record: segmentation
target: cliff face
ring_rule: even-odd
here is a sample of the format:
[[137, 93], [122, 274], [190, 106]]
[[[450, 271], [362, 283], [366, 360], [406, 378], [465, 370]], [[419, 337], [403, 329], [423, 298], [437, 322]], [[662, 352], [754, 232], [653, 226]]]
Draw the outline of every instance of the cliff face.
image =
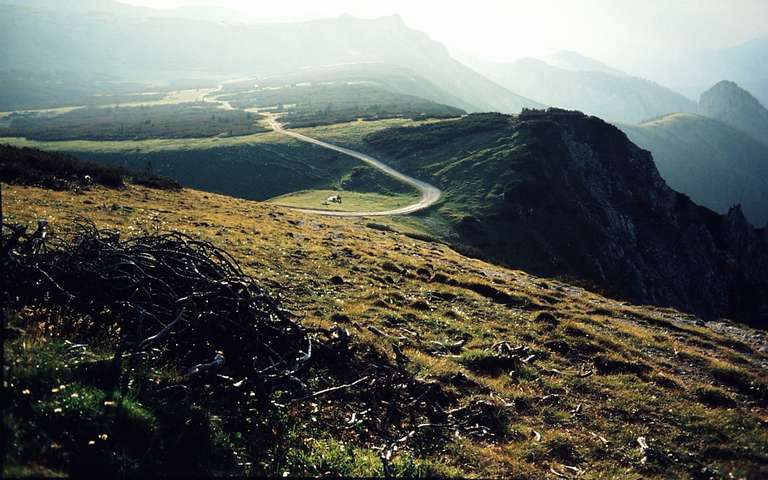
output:
[[[460, 136], [429, 150], [401, 155], [401, 162], [421, 175], [433, 174], [446, 190], [450, 211], [461, 210], [466, 215], [454, 224], [459, 243], [474, 246], [489, 258], [542, 275], [566, 275], [585, 279], [610, 292], [635, 302], [672, 306], [707, 317], [723, 316], [758, 325], [768, 325], [768, 238], [764, 230], [753, 229], [737, 206], [724, 216], [693, 203], [688, 197], [669, 188], [660, 176], [649, 153], [632, 144], [621, 131], [599, 119], [572, 112], [552, 111], [546, 113], [532, 112], [500, 122], [496, 116], [485, 131]], [[394, 155], [407, 151], [410, 139], [428, 136], [438, 128], [426, 126], [408, 131], [402, 129]], [[475, 204], [458, 202], [471, 198], [464, 185], [486, 192]], [[369, 141], [374, 148], [387, 149], [387, 144], [374, 135]], [[471, 166], [458, 169], [463, 162]], [[419, 163], [409, 159], [424, 158]], [[440, 164], [439, 155], [447, 158]]]
[[[542, 153], [548, 164], [541, 178], [561, 192], [552, 197], [553, 205], [570, 202], [574, 210], [570, 223], [593, 232], [595, 241], [585, 249], [562, 252], [568, 260], [566, 268], [641, 302], [675, 306], [707, 316], [731, 316], [749, 322], [768, 323], [768, 311], [765, 304], [768, 293], [768, 247], [764, 232], [753, 229], [737, 206], [723, 216], [696, 205], [687, 197], [670, 189], [660, 176], [649, 153], [638, 148], [616, 129], [597, 119], [582, 117], [560, 117], [541, 125], [527, 127], [552, 140]], [[525, 199], [510, 197], [511, 204]], [[532, 215], [547, 217], [541, 210]]]

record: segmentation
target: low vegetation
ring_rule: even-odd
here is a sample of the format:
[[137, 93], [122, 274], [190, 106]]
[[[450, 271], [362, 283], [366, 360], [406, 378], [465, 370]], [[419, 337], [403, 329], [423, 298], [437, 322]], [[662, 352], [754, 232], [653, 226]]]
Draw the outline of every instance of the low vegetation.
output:
[[[85, 333], [96, 318], [48, 308], [8, 306], [5, 349], [8, 408], [3, 409], [4, 431], [8, 433], [4, 475], [78, 473], [89, 464], [105, 475], [167, 472], [218, 475], [258, 475], [463, 476], [524, 478], [763, 478], [768, 474], [765, 447], [768, 443], [764, 334], [724, 322], [704, 322], [680, 312], [613, 301], [568, 284], [466, 258], [442, 244], [397, 233], [398, 225], [315, 217], [271, 205], [190, 190], [178, 194], [132, 186], [119, 191], [96, 187], [85, 197], [73, 192], [3, 184], [4, 222], [32, 226], [39, 218], [48, 220], [54, 246], [77, 238], [72, 223], [78, 216], [90, 217], [98, 228], [120, 232], [120, 241], [132, 241], [172, 230], [228, 251], [249, 277], [282, 306], [313, 339], [312, 361], [264, 405], [239, 399], [240, 363], [226, 361], [219, 372], [197, 383], [183, 379], [189, 362], [180, 357], [146, 362], [137, 358], [123, 388], [108, 385], [120, 334], [108, 329], [98, 336]], [[172, 337], [190, 338], [181, 330]]]
[[149, 164], [140, 172], [117, 166], [104, 165], [80, 160], [76, 157], [60, 153], [51, 153], [29, 148], [18, 148], [6, 145], [0, 145], [0, 181], [15, 184], [40, 186], [57, 190], [72, 189], [83, 189], [95, 184], [111, 188], [123, 188], [127, 178], [132, 183], [158, 189], [177, 190], [181, 188], [179, 183], [167, 177], [156, 175]]
[[23, 137], [33, 140], [46, 141], [79, 140], [113, 141], [118, 140], [140, 140], [160, 138], [189, 138], [248, 135], [268, 131], [257, 124], [259, 116], [242, 110], [226, 110], [218, 108], [217, 104], [202, 102], [151, 106], [145, 106], [80, 108], [53, 116], [33, 112], [15, 114], [10, 117], [9, 127], [0, 130], [0, 135], [8, 137]]
[[321, 125], [327, 125], [352, 121], [359, 119], [368, 120], [375, 120], [400, 117], [414, 120], [428, 118], [448, 118], [460, 116], [464, 111], [454, 107], [440, 104], [414, 96], [394, 93], [368, 82], [327, 82], [318, 84], [299, 84], [276, 87], [265, 87], [249, 91], [223, 95], [217, 98], [227, 101], [238, 108], [264, 108], [284, 112], [280, 119], [289, 127], [296, 128]]
[[146, 94], [136, 93], [146, 90], [146, 85], [118, 80], [104, 75], [92, 75], [61, 71], [41, 72], [15, 70], [0, 70], [0, 111], [9, 111], [27, 109], [36, 109], [69, 106], [85, 106], [109, 105], [137, 101], [158, 100], [166, 95], [161, 92]]

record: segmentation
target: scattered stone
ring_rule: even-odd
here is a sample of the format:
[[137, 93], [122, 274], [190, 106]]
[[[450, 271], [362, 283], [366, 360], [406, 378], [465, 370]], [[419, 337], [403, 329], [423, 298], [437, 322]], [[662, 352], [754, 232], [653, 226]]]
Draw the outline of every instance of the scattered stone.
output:
[[423, 267], [421, 267], [417, 269], [416, 273], [420, 276], [426, 278], [431, 278], [431, 271]]
[[348, 315], [339, 313], [335, 313], [331, 315], [331, 319], [333, 322], [340, 323], [350, 323], [351, 321], [350, 317]]
[[394, 273], [402, 274], [406, 271], [405, 270], [396, 264], [390, 261], [386, 261], [381, 264], [381, 268], [386, 271], [388, 271]]
[[432, 310], [431, 305], [430, 307], [429, 303], [424, 300], [419, 300], [414, 302], [410, 305], [412, 309], [423, 311], [428, 311]]
[[560, 321], [550, 312], [539, 312], [534, 315], [533, 320], [534, 322], [549, 325], [553, 327], [559, 325]]
[[390, 227], [390, 226], [382, 224], [370, 222], [366, 224], [366, 227], [376, 230], [381, 231], [387, 232], [391, 232], [396, 231]]

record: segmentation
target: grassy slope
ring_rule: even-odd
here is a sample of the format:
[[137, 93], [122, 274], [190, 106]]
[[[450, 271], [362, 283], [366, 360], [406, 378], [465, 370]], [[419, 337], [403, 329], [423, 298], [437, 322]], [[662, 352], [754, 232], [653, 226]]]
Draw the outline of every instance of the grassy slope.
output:
[[[420, 196], [414, 194], [386, 195], [375, 193], [341, 192], [337, 190], [306, 190], [283, 195], [270, 199], [270, 203], [293, 207], [342, 211], [361, 211], [368, 212], [380, 210], [389, 210], [401, 208], [417, 202]], [[325, 199], [337, 195], [342, 195], [342, 203], [327, 203]]]
[[[72, 153], [84, 159], [142, 170], [149, 160], [159, 174], [171, 176], [188, 186], [250, 199], [262, 200], [293, 192], [310, 189], [332, 189], [341, 188], [348, 191], [381, 193], [387, 195], [413, 194], [413, 189], [397, 187], [388, 177], [362, 165], [352, 158], [301, 142], [273, 132], [222, 138], [158, 139], [116, 141], [33, 141], [21, 138], [0, 138], [1, 144]], [[403, 119], [392, 119], [373, 123], [377, 125], [397, 126], [418, 123]], [[362, 167], [366, 173], [365, 182], [350, 182], [351, 175]], [[351, 122], [365, 132], [368, 122]]]
[[694, 201], [721, 213], [726, 213], [730, 207], [737, 203], [741, 203], [745, 214], [755, 226], [762, 227], [768, 222], [768, 148], [745, 134], [719, 121], [692, 114], [671, 114], [637, 126], [621, 125], [622, 129], [635, 144], [652, 152], [659, 171], [671, 187], [690, 196]]
[[[485, 185], [474, 185], [468, 180], [469, 176], [464, 177], [461, 183], [450, 183], [448, 178], [467, 168], [482, 172], [482, 176], [503, 185], [510, 173], [504, 165], [493, 161], [494, 155], [504, 155], [503, 147], [494, 146], [494, 133], [475, 135], [452, 134], [438, 142], [446, 148], [438, 148], [422, 155], [405, 158], [393, 157], [371, 147], [364, 138], [370, 134], [401, 126], [385, 121], [349, 123], [300, 129], [304, 134], [371, 154], [400, 170], [447, 189], [437, 207], [412, 216], [390, 219], [392, 223], [411, 229], [449, 239], [459, 240], [455, 233], [456, 224], [465, 216], [470, 215], [490, 197], [497, 195], [494, 188], [489, 188]], [[472, 157], [462, 158], [463, 153], [478, 150]], [[439, 122], [439, 119], [425, 122], [414, 123], [413, 126]], [[477, 163], [477, 159], [484, 156], [491, 157], [489, 161]], [[456, 142], [461, 142], [461, 148], [455, 146]], [[523, 139], [514, 139], [520, 144]], [[458, 120], [445, 120], [449, 122]]]
[[54, 116], [33, 115], [21, 115], [11, 120], [7, 131], [0, 130], [1, 135], [13, 137], [23, 137], [35, 140], [51, 140], [55, 141], [68, 140], [127, 140], [242, 136], [266, 132], [270, 129], [258, 125], [261, 116], [240, 110], [223, 110], [216, 104], [208, 102], [190, 102], [149, 107], [127, 107], [123, 106], [111, 108], [98, 107], [77, 109]]
[[450, 106], [436, 103], [419, 97], [392, 92], [370, 82], [350, 84], [339, 82], [325, 84], [293, 86], [263, 87], [238, 93], [219, 95], [218, 99], [229, 102], [237, 108], [274, 108], [279, 106], [284, 112], [280, 120], [289, 127], [309, 126], [340, 123], [361, 118], [370, 119], [393, 118], [403, 117], [407, 118], [454, 117], [464, 114], [463, 110]]
[[[692, 318], [671, 310], [635, 306], [613, 301], [574, 287], [463, 257], [442, 244], [422, 242], [396, 233], [366, 227], [366, 220], [346, 221], [295, 213], [275, 206], [190, 190], [177, 195], [134, 187], [118, 192], [96, 188], [86, 195], [2, 185], [5, 221], [28, 222], [47, 217], [60, 231], [75, 215], [89, 215], [101, 226], [117, 228], [126, 234], [172, 228], [211, 240], [230, 251], [262, 284], [282, 294], [285, 303], [308, 325], [330, 326], [336, 321], [350, 330], [354, 342], [372, 346], [392, 358], [391, 342], [401, 343], [411, 369], [421, 378], [438, 382], [456, 397], [458, 407], [480, 399], [490, 403], [501, 434], [492, 440], [450, 434], [448, 443], [428, 452], [413, 451], [406, 445], [396, 456], [401, 461], [413, 457], [419, 465], [433, 465], [415, 472], [525, 478], [554, 477], [553, 469], [568, 478], [576, 474], [562, 465], [578, 467], [581, 478], [707, 478], [711, 476], [759, 478], [767, 475], [768, 416], [766, 366], [768, 357], [746, 342], [758, 338], [712, 323], [702, 327]], [[282, 440], [288, 451], [283, 467], [292, 474], [382, 474], [373, 446], [332, 428], [352, 412], [331, 397], [320, 406], [301, 405], [283, 420], [293, 427]], [[34, 370], [36, 348], [62, 341], [40, 332], [33, 338], [24, 337], [6, 344], [6, 357], [16, 368]], [[499, 340], [526, 347], [537, 356], [513, 375], [494, 360], [489, 348]], [[429, 354], [430, 341], [456, 340], [468, 333], [470, 341], [456, 357]], [[34, 392], [32, 398], [41, 398], [40, 408], [52, 407], [57, 393]], [[11, 398], [19, 402], [25, 385], [11, 382]], [[10, 456], [19, 448], [44, 450], [48, 447], [32, 443], [8, 449]], [[651, 449], [642, 455], [637, 438], [643, 436]], [[5, 425], [24, 430], [6, 415]], [[543, 311], [554, 315], [555, 321], [539, 316]], [[31, 465], [32, 471], [43, 471], [47, 465]], [[345, 283], [331, 281], [339, 275]]]

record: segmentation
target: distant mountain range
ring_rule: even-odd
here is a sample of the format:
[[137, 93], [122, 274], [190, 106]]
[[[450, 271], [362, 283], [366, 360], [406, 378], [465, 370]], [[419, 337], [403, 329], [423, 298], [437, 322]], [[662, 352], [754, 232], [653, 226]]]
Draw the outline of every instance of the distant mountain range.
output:
[[563, 108], [578, 110], [615, 122], [636, 123], [668, 113], [677, 112], [696, 112], [696, 104], [682, 95], [648, 80], [630, 76], [599, 61], [582, 56], [574, 52], [561, 52], [544, 60], [529, 58], [503, 64], [487, 62], [465, 57], [463, 61], [491, 79], [511, 90], [545, 104]]
[[265, 76], [283, 74], [309, 67], [376, 62], [408, 69], [455, 98], [454, 106], [470, 111], [487, 111], [518, 112], [525, 107], [538, 107], [539, 103], [519, 95], [491, 81], [452, 58], [445, 47], [431, 39], [425, 34], [409, 28], [396, 16], [367, 20], [345, 17], [296, 23], [251, 25], [208, 22], [163, 16], [150, 9], [139, 9], [106, 1], [90, 0], [53, 5], [47, 0], [34, 2], [38, 8], [8, 5], [0, 6], [0, 65], [11, 66], [16, 70], [31, 72], [71, 71], [85, 73], [108, 73], [135, 81], [156, 81], [168, 79], [242, 75]]
[[625, 72], [621, 71], [595, 59], [584, 56], [577, 52], [564, 50], [555, 53], [544, 58], [542, 60], [551, 65], [565, 70], [579, 72], [599, 72], [617, 76], [628, 76]]
[[701, 114], [675, 113], [636, 125], [621, 125], [621, 129], [638, 145], [652, 152], [659, 171], [671, 187], [689, 195], [693, 200], [724, 214], [735, 204], [741, 204], [747, 218], [756, 225], [761, 226], [768, 224], [768, 111], [752, 96], [733, 82], [724, 81], [717, 84], [702, 95], [698, 109]]
[[635, 126], [621, 125], [622, 129], [634, 143], [652, 152], [654, 160], [662, 176], [671, 187], [690, 196], [693, 200], [718, 212], [725, 213], [734, 205], [738, 203], [742, 205], [745, 216], [756, 226], [765, 226], [768, 222], [768, 147], [741, 131], [717, 120], [694, 114], [679, 113], [670, 115]]
[[659, 57], [648, 74], [653, 78], [685, 94], [691, 98], [696, 98], [713, 84], [723, 79], [733, 80], [747, 90], [765, 105], [768, 104], [768, 47], [768, 34], [729, 48], [697, 53], [690, 53], [674, 58]]

